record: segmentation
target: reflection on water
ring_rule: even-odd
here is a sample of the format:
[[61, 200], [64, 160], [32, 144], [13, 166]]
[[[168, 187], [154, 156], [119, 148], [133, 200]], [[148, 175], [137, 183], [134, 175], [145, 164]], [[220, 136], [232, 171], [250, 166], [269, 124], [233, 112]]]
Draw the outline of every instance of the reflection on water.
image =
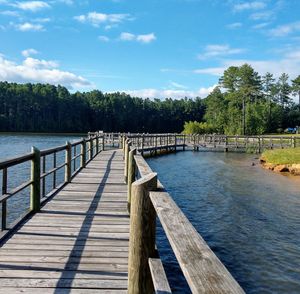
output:
[[[190, 152], [183, 152], [160, 157], [153, 158], [148, 161], [153, 170], [157, 172], [160, 179], [177, 203], [209, 245], [241, 285], [247, 293], [300, 293], [300, 177], [285, 176], [262, 169], [254, 155], [230, 153]], [[179, 293], [189, 292], [177, 264], [172, 258], [171, 250], [160, 227], [158, 233], [158, 246], [173, 288]]]

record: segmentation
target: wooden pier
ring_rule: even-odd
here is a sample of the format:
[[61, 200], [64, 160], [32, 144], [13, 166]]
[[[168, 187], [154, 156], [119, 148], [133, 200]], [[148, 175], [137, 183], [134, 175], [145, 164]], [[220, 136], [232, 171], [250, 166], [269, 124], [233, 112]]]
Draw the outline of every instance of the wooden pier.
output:
[[[2, 195], [0, 199], [2, 206], [2, 233], [0, 253], [0, 293], [7, 293], [147, 293], [172, 293], [155, 243], [156, 218], [159, 219], [192, 293], [244, 293], [242, 289], [201, 237], [164, 188], [157, 176], [148, 165], [143, 156], [184, 150], [189, 139], [185, 135], [173, 134], [139, 135], [127, 134], [105, 134], [98, 132], [89, 134], [88, 138], [54, 148], [40, 151], [34, 148], [30, 154], [0, 162], [2, 173]], [[8, 224], [7, 200], [30, 186], [30, 209], [13, 224]], [[27, 161], [31, 162], [31, 178], [19, 186], [8, 190], [8, 169]], [[45, 180], [48, 176], [52, 179], [51, 192], [47, 194]], [[59, 151], [65, 153], [65, 162], [61, 164], [56, 163]], [[58, 184], [57, 173], [62, 169], [65, 174], [63, 183]], [[47, 169], [49, 157], [51, 168]]]

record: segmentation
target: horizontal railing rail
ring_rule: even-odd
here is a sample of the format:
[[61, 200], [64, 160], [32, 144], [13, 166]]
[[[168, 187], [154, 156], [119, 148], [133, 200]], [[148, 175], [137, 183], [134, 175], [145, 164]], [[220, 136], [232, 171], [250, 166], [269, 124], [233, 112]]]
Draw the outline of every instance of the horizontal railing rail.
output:
[[[117, 134], [98, 132], [88, 133], [88, 137], [72, 142], [68, 142], [64, 145], [59, 146], [42, 150], [33, 147], [31, 153], [0, 161], [0, 173], [2, 170], [2, 186], [0, 198], [1, 210], [1, 231], [0, 238], [4, 237], [21, 221], [30, 214], [38, 211], [43, 203], [58, 191], [75, 176], [77, 172], [81, 169], [100, 152], [105, 149], [105, 145], [109, 138], [111, 145], [120, 147], [122, 140], [119, 133]], [[30, 188], [30, 205], [24, 214], [19, 217], [16, 221], [12, 221], [8, 226], [8, 216], [7, 201], [17, 194], [24, 193], [26, 188]], [[14, 167], [18, 170], [18, 166], [24, 163], [30, 163], [30, 177], [20, 184], [13, 188], [9, 188], [10, 179], [8, 175], [9, 169]], [[57, 177], [61, 171], [61, 178]], [[50, 182], [47, 184], [48, 178]]]
[[172, 293], [160, 259], [155, 248], [156, 217], [158, 217], [192, 293], [244, 293], [244, 291], [222, 263], [209, 247], [173, 200], [171, 196], [167, 193], [157, 177], [131, 140], [133, 138], [126, 138], [124, 149], [125, 167], [125, 180], [128, 186], [128, 210], [130, 214], [130, 228], [128, 272], [128, 293]]

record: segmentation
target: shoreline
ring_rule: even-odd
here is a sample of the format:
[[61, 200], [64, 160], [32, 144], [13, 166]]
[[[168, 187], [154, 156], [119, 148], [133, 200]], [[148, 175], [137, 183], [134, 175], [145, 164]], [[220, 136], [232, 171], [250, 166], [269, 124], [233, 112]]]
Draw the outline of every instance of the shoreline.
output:
[[288, 173], [295, 176], [300, 176], [300, 164], [277, 164], [269, 163], [262, 159], [260, 159], [260, 163], [263, 168], [269, 170], [279, 173]]

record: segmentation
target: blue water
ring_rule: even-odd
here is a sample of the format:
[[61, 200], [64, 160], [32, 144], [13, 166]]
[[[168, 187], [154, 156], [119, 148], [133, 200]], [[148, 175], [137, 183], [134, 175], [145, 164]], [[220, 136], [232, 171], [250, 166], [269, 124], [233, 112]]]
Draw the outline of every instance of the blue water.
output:
[[[0, 161], [21, 155], [31, 152], [31, 147], [34, 146], [41, 150], [64, 145], [68, 141], [72, 142], [80, 139], [82, 135], [58, 135], [24, 134], [8, 134], [0, 133]], [[19, 216], [28, 210], [30, 202], [30, 187], [26, 188], [26, 189], [7, 200], [8, 218], [8, 224], [12, 224]], [[30, 179], [30, 162], [27, 162], [8, 168], [8, 192]], [[49, 193], [52, 189], [53, 174], [45, 179], [45, 194]], [[57, 152], [57, 166], [63, 164], [65, 160], [65, 151]], [[64, 180], [64, 170], [62, 169], [57, 172], [56, 179], [57, 185], [61, 184]], [[46, 161], [46, 171], [51, 169], [53, 164], [53, 156], [47, 156]], [[2, 171], [0, 171], [0, 187], [2, 187]], [[80, 158], [78, 158], [76, 165], [78, 166]], [[79, 151], [80, 146], [77, 146], [77, 153]]]
[[[181, 152], [149, 159], [148, 161], [153, 170], [157, 172], [161, 181], [177, 203], [209, 245], [241, 285], [247, 293], [300, 293], [300, 177], [285, 176], [262, 169], [258, 164], [251, 166], [258, 161], [253, 155], [230, 153], [223, 153]], [[0, 160], [29, 152], [33, 144], [41, 149], [48, 148], [64, 144], [68, 140], [77, 140], [80, 136], [0, 134]], [[176, 293], [190, 293], [182, 274], [161, 227], [158, 227], [157, 239], [159, 251], [172, 286], [172, 290]], [[9, 222], [11, 222], [29, 207], [29, 190], [15, 196], [8, 201]], [[29, 178], [30, 164], [24, 164], [9, 170], [9, 187], [12, 188]], [[58, 157], [58, 164], [64, 161], [64, 151]], [[57, 180], [63, 181], [63, 169]], [[52, 183], [50, 178], [47, 187]]]
[[[173, 198], [215, 253], [226, 266], [247, 293], [300, 293], [300, 177], [286, 176], [278, 174], [262, 169], [254, 155], [230, 153], [190, 152], [181, 152], [160, 157], [152, 158], [148, 161], [153, 170], [157, 172], [161, 181]], [[173, 255], [163, 231], [159, 228], [157, 237], [160, 254], [175, 293], [190, 293], [177, 263]]]

